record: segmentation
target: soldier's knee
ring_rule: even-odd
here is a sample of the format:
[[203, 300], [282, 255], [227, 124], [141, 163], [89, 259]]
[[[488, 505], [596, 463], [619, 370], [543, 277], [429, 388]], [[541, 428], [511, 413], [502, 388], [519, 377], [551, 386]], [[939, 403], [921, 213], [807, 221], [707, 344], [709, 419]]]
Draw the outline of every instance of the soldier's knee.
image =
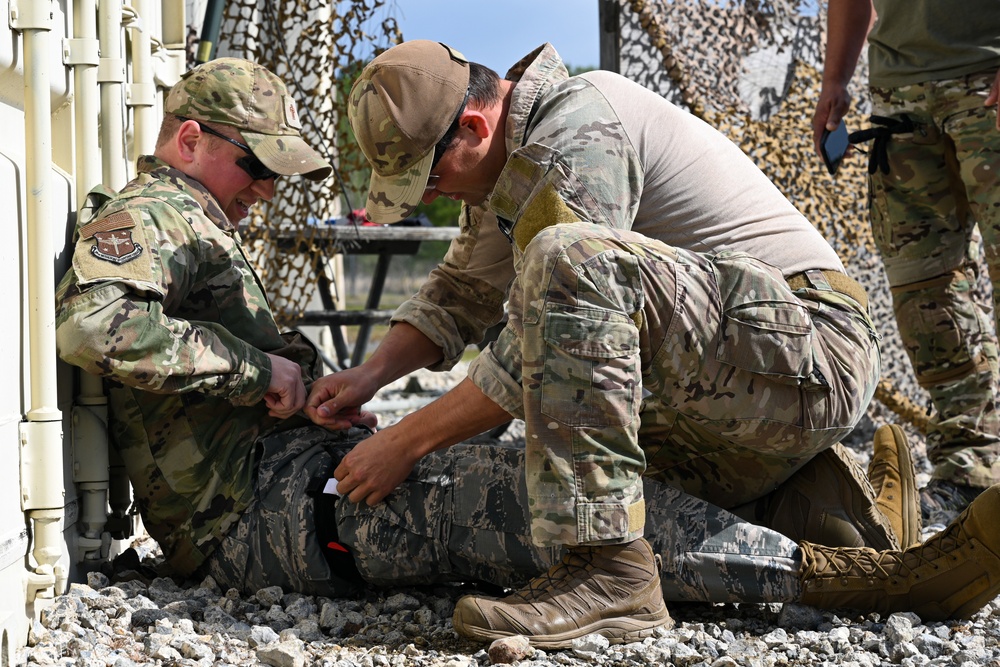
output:
[[898, 330], [913, 364], [918, 383], [925, 389], [957, 381], [967, 376], [989, 371], [991, 354], [987, 354], [983, 344], [988, 324], [983, 310], [977, 300], [974, 274], [964, 266], [921, 280], [895, 285], [891, 287]]
[[567, 238], [564, 225], [554, 225], [540, 229], [524, 248], [524, 261], [535, 261], [556, 256], [573, 242], [574, 238]]

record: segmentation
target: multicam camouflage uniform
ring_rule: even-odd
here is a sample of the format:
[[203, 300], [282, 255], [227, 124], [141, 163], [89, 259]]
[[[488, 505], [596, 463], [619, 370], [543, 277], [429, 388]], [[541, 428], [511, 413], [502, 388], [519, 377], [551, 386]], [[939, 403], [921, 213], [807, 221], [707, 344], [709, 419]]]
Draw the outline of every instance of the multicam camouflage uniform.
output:
[[943, 3], [875, 0], [877, 14], [894, 18], [875, 25], [869, 51], [874, 115], [913, 122], [914, 131], [893, 134], [886, 145], [888, 173], [878, 170], [870, 176], [870, 203], [874, 239], [880, 251], [892, 291], [897, 324], [918, 381], [928, 391], [937, 413], [928, 436], [928, 456], [934, 464], [933, 478], [984, 488], [1000, 481], [1000, 417], [997, 392], [997, 345], [988, 314], [973, 296], [980, 269], [976, 223], [981, 231], [994, 294], [994, 314], [1000, 313], [1000, 205], [997, 194], [1000, 138], [995, 107], [983, 106], [1000, 64], [1000, 11], [991, 0], [964, 7], [960, 15]]
[[[109, 201], [107, 193], [90, 193], [91, 206], [78, 220], [73, 265], [58, 286], [57, 341], [62, 359], [108, 379], [111, 439], [123, 458], [146, 529], [160, 544], [170, 564], [180, 574], [191, 574], [201, 567], [245, 513], [269, 488], [258, 480], [258, 464], [281, 470], [300, 453], [293, 446], [271, 453], [260, 443], [267, 434], [310, 423], [300, 418], [281, 421], [269, 416], [262, 400], [270, 381], [271, 368], [266, 353], [284, 356], [301, 364], [305, 377], [311, 377], [316, 356], [311, 346], [295, 335], [281, 335], [270, 314], [265, 294], [242, 250], [239, 236], [213, 196], [198, 182], [151, 156], [140, 157], [137, 178]], [[274, 550], [290, 567], [270, 575], [272, 583], [294, 582], [298, 571], [326, 568], [321, 551]], [[356, 585], [356, 581], [328, 576], [334, 586]], [[231, 584], [242, 587], [241, 575]]]
[[[506, 128], [510, 156], [485, 210], [469, 210], [445, 261], [416, 296], [397, 311], [394, 320], [409, 322], [442, 347], [448, 365], [482, 327], [496, 321], [510, 280], [509, 324], [496, 342], [473, 362], [469, 377], [495, 402], [527, 423], [527, 491], [532, 511], [532, 538], [540, 545], [625, 542], [643, 535], [646, 512], [641, 477], [647, 473], [727, 509], [769, 493], [817, 453], [833, 445], [852, 429], [866, 409], [879, 374], [879, 354], [863, 293], [853, 288], [833, 250], [739, 149], [713, 129], [633, 82], [603, 71], [570, 78], [554, 50], [547, 44], [517, 64], [507, 76], [515, 81]], [[507, 245], [494, 226], [497, 220], [511, 241]]]

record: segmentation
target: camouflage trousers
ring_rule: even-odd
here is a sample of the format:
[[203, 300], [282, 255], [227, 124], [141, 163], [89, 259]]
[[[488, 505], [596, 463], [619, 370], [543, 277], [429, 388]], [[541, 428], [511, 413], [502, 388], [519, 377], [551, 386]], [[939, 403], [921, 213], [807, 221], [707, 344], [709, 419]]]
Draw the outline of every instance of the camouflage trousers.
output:
[[[354, 553], [358, 568], [365, 580], [380, 586], [418, 585], [454, 581], [479, 581], [513, 589], [542, 573], [561, 556], [562, 547], [545, 547], [532, 544], [530, 527], [531, 517], [525, 475], [526, 460], [523, 444], [461, 444], [423, 458], [408, 479], [381, 503], [371, 507], [341, 499], [336, 512], [340, 540]], [[666, 600], [709, 602], [786, 602], [798, 600], [800, 557], [797, 544], [775, 531], [755, 525], [669, 485], [646, 478], [646, 537], [663, 559], [661, 582]]]
[[[327, 495], [328, 503], [315, 500], [342, 454], [367, 434], [357, 430], [335, 433], [316, 427], [304, 427], [262, 437], [254, 499], [235, 526], [202, 566], [201, 574], [210, 574], [223, 588], [235, 588], [247, 595], [270, 585], [310, 595], [342, 597], [360, 592], [364, 580], [379, 587], [456, 582], [485, 582], [506, 587], [519, 586], [544, 571], [562, 555], [559, 547], [538, 547], [531, 543], [523, 445], [462, 444], [423, 458], [403, 484], [374, 508]], [[650, 543], [664, 556], [663, 587], [670, 600], [726, 602], [781, 602], [798, 599], [800, 558], [796, 543], [774, 531], [755, 526], [711, 505], [651, 479], [648, 483]]]
[[977, 299], [976, 288], [981, 273], [979, 237], [993, 287], [994, 313], [998, 313], [1000, 278], [1000, 131], [996, 127], [996, 108], [982, 105], [996, 74], [995, 70], [954, 79], [888, 89], [872, 88], [873, 114], [896, 118], [908, 117], [916, 124], [914, 133], [893, 134], [887, 146], [889, 174], [878, 171], [870, 176], [870, 207], [874, 240], [881, 253], [892, 294], [895, 315], [901, 338], [920, 386], [928, 391], [936, 412], [928, 437], [928, 455], [934, 466], [933, 477], [983, 488], [1000, 481], [1000, 416], [997, 403], [997, 341], [988, 312]]
[[200, 573], [210, 575], [224, 588], [235, 588], [246, 595], [266, 587], [279, 586], [288, 591], [332, 597], [350, 596], [359, 592], [364, 585], [350, 553], [336, 540], [334, 516], [337, 497], [322, 494], [322, 485], [332, 476], [336, 460], [366, 434], [360, 430], [333, 432], [314, 426], [305, 426], [263, 436], [256, 441], [258, 463], [253, 498], [234, 526], [201, 566]]
[[646, 474], [723, 508], [732, 508], [767, 495], [817, 453], [837, 443], [857, 425], [872, 396], [880, 371], [876, 334], [868, 314], [856, 301], [832, 289], [821, 271], [809, 271], [803, 288], [793, 292], [779, 270], [742, 253], [727, 252], [709, 256], [674, 248], [635, 233], [584, 223], [548, 226], [526, 246], [511, 293], [508, 325], [490, 350], [504, 371], [522, 385], [527, 454], [527, 490], [532, 512], [532, 539], [542, 545], [625, 542], [643, 536], [646, 517], [642, 479]]

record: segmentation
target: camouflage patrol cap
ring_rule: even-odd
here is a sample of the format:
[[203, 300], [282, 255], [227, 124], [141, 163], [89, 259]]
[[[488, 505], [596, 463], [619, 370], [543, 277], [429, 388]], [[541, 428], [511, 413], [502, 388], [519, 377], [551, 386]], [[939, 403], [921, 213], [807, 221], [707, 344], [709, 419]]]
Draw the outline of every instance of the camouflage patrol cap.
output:
[[466, 97], [469, 83], [469, 64], [462, 54], [441, 43], [425, 40], [413, 40], [393, 47], [380, 55], [367, 65], [351, 90], [348, 106], [348, 117], [359, 144], [373, 170], [367, 204], [368, 217], [375, 222], [396, 222], [411, 214], [422, 198], [432, 165], [435, 146], [455, 120]]
[[332, 172], [332, 166], [302, 139], [300, 120], [295, 102], [280, 79], [261, 65], [237, 58], [218, 58], [187, 71], [168, 93], [165, 104], [165, 113], [196, 120], [225, 124], [239, 129], [246, 143], [261, 162], [275, 173], [286, 175], [300, 174], [312, 180], [323, 180]]

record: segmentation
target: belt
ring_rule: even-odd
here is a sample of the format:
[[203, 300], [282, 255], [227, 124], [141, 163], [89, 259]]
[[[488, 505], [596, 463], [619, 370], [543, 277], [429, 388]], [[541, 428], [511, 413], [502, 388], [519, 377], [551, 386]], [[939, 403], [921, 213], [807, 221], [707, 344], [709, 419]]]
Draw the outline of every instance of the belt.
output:
[[[855, 300], [867, 311], [869, 307], [869, 303], [866, 291], [858, 282], [841, 272], [830, 270], [820, 270], [820, 272], [832, 290], [847, 296]], [[791, 289], [795, 290], [813, 287], [812, 283], [809, 279], [806, 272], [801, 272], [788, 277], [786, 281]]]

